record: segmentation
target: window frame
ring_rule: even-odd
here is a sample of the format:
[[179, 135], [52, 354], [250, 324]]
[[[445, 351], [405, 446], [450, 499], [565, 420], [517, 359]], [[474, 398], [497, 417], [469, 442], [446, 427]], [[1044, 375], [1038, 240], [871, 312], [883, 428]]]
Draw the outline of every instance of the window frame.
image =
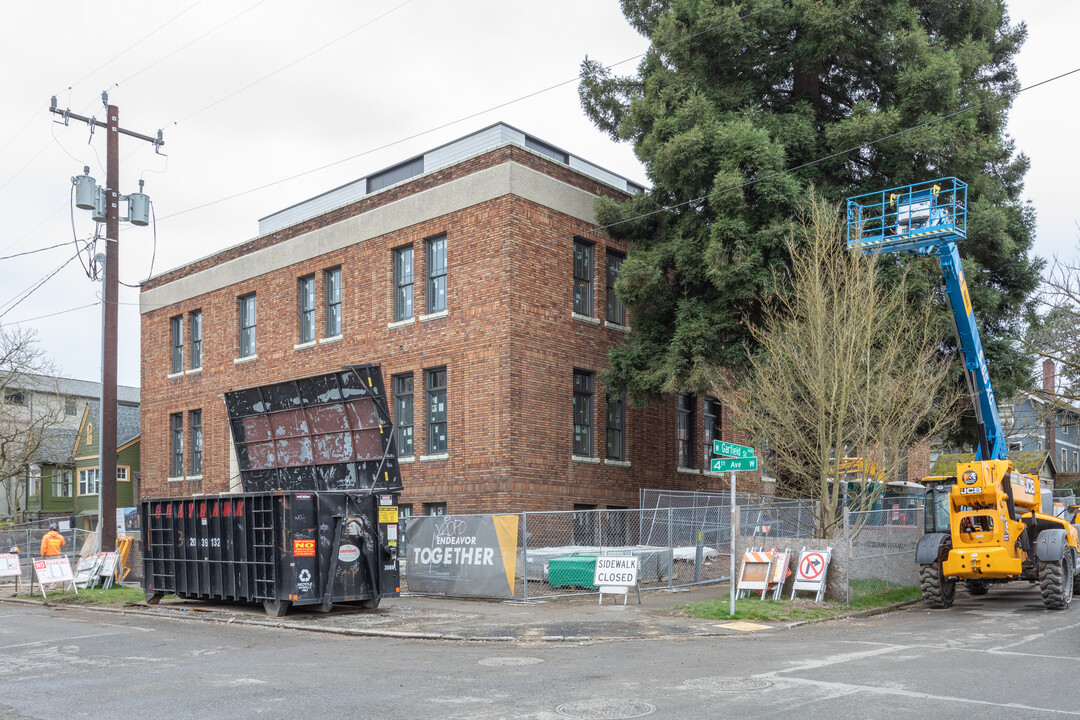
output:
[[447, 513], [447, 502], [426, 502], [423, 504], [424, 510], [424, 515], [430, 517], [444, 517]]
[[298, 304], [298, 343], [302, 345], [315, 342], [315, 303], [316, 291], [315, 274], [312, 273], [298, 278], [297, 282]]
[[426, 295], [425, 302], [426, 314], [431, 314], [447, 311], [447, 238], [444, 234], [425, 239], [425, 257]]
[[183, 315], [178, 315], [170, 317], [170, 367], [169, 374], [177, 374], [182, 373], [184, 369], [183, 356], [184, 347], [183, 332]]
[[68, 498], [72, 497], [72, 475], [70, 470], [57, 470], [54, 467], [51, 480], [51, 490], [53, 498]]
[[[394, 284], [393, 317], [393, 322], [399, 322], [411, 319], [414, 315], [415, 258], [413, 244], [393, 248], [393, 280]], [[407, 263], [402, 261], [407, 257]]]
[[189, 312], [190, 350], [190, 356], [189, 360], [190, 370], [202, 369], [202, 311], [199, 309]]
[[617, 297], [614, 286], [618, 278], [622, 263], [627, 256], [623, 253], [607, 248], [605, 262], [606, 280], [606, 321], [612, 324], [626, 327], [626, 307]]
[[[427, 434], [425, 445], [428, 455], [438, 455], [448, 453], [448, 405], [447, 390], [448, 378], [446, 366], [425, 369], [426, 430]], [[439, 385], [436, 381], [439, 376], [443, 382]], [[441, 407], [436, 403], [441, 399]], [[440, 438], [439, 427], [443, 431]]]
[[595, 243], [575, 236], [573, 243], [573, 291], [574, 313], [586, 317], [594, 317], [594, 295], [593, 284]]
[[678, 450], [678, 468], [695, 469], [693, 451], [696, 396], [689, 394], [679, 394], [678, 400], [677, 446]]
[[710, 396], [705, 396], [703, 404], [703, 417], [704, 421], [703, 436], [703, 461], [706, 468], [711, 466], [710, 462], [712, 454], [712, 441], [717, 440], [723, 440], [723, 430], [722, 426], [723, 412], [723, 404], [717, 399]]
[[170, 413], [170, 452], [169, 477], [174, 478], [180, 478], [184, 477], [184, 473], [183, 412]]
[[85, 468], [79, 469], [78, 492], [78, 496], [100, 495], [100, 468]]
[[[412, 457], [415, 453], [415, 393], [414, 376], [412, 372], [396, 374], [392, 376], [392, 383], [394, 414], [394, 425], [396, 436], [396, 449], [399, 457]], [[408, 385], [407, 389], [402, 386], [406, 381]], [[405, 404], [407, 401], [407, 413]]]
[[[239, 322], [239, 359], [257, 357], [257, 294], [253, 292], [238, 296]], [[250, 306], [250, 318], [248, 312]]]
[[189, 425], [189, 432], [191, 440], [188, 461], [189, 476], [201, 477], [203, 473], [203, 420], [201, 408], [188, 411]]
[[572, 434], [573, 450], [573, 455], [579, 457], [594, 457], [593, 428], [594, 396], [595, 381], [593, 371], [573, 368], [573, 402], [572, 406], [573, 430]]
[[329, 338], [340, 337], [342, 333], [343, 320], [342, 315], [343, 302], [342, 281], [342, 266], [338, 266], [324, 270], [324, 337]]
[[[625, 422], [626, 418], [625, 393], [615, 395], [607, 394], [605, 400], [606, 405], [605, 420], [605, 454], [607, 459], [618, 461], [626, 461], [625, 439]], [[613, 411], [617, 407], [617, 414], [613, 416]]]

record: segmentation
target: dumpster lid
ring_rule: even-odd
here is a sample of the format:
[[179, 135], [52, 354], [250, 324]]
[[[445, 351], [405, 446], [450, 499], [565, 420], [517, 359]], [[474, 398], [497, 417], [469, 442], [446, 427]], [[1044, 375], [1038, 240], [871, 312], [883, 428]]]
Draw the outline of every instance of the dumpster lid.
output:
[[224, 393], [244, 492], [274, 490], [316, 490], [401, 491], [402, 485], [396, 454], [396, 441], [379, 364], [358, 364], [334, 372]]

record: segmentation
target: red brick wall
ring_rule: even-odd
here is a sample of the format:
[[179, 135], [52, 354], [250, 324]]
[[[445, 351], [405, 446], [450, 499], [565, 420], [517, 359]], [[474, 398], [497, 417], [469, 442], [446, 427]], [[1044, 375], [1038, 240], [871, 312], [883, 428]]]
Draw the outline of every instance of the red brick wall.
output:
[[[625, 245], [594, 235], [594, 313], [600, 325], [573, 319], [573, 236], [589, 230], [583, 222], [510, 194], [170, 306], [146, 312], [142, 317], [142, 484], [145, 497], [224, 491], [229, 489], [229, 437], [223, 398], [225, 391], [325, 372], [358, 362], [380, 362], [388, 392], [394, 373], [413, 372], [416, 462], [401, 465], [405, 490], [401, 499], [420, 514], [424, 502], [445, 502], [452, 513], [569, 509], [576, 503], [636, 507], [639, 488], [724, 489], [727, 478], [677, 472], [675, 399], [640, 411], [627, 408], [626, 443], [629, 468], [605, 464], [605, 395], [599, 382], [594, 383], [593, 464], [572, 461], [573, 369], [603, 371], [608, 350], [626, 335], [604, 326], [606, 246], [625, 252]], [[298, 349], [297, 278], [314, 273], [316, 277], [316, 338], [323, 337], [323, 269], [342, 267], [342, 340]], [[184, 412], [186, 441], [190, 438], [188, 410], [203, 410], [204, 453], [202, 481], [168, 482], [170, 413]], [[424, 368], [447, 367], [448, 460], [420, 462], [426, 443]], [[203, 314], [203, 372], [169, 379], [170, 317], [186, 313], [199, 308]], [[504, 148], [416, 181], [424, 188], [510, 158], [594, 192], [612, 192], [560, 165], [516, 148]], [[443, 233], [447, 236], [447, 317], [420, 322], [425, 306], [425, 239]], [[393, 329], [392, 249], [411, 243], [414, 249], [414, 324]], [[238, 296], [251, 292], [257, 296], [257, 359], [238, 364]], [[293, 227], [177, 270], [150, 284], [156, 286], [301, 232]], [[302, 225], [303, 233], [386, 201], [381, 194]], [[703, 411], [698, 401], [695, 458], [703, 457]], [[755, 489], [749, 477], [740, 479], [740, 489]], [[725, 426], [724, 438], [739, 440]]]

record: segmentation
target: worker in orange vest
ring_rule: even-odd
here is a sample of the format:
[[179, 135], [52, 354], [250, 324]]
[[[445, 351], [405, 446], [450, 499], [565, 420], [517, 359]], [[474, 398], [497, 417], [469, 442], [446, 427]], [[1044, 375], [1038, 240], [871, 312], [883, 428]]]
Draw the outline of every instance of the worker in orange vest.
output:
[[42, 557], [53, 557], [60, 556], [63, 548], [67, 543], [58, 531], [58, 525], [54, 523], [50, 527], [49, 532], [43, 537], [41, 542], [40, 553]]

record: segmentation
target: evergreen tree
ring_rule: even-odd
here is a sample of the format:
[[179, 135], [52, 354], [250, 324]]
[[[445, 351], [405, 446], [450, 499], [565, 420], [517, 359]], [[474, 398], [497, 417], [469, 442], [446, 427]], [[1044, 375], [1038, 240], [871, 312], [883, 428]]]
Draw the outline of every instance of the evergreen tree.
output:
[[[652, 44], [632, 77], [615, 77], [597, 60], [585, 58], [579, 92], [583, 108], [596, 125], [618, 140], [631, 141], [648, 174], [652, 189], [621, 203], [598, 199], [598, 217], [612, 235], [636, 242], [615, 288], [633, 315], [630, 340], [611, 352], [607, 383], [627, 389], [638, 404], [671, 392], [707, 393], [715, 366], [741, 372], [755, 346], [748, 328], [758, 324], [774, 278], [785, 275], [791, 261], [785, 245], [797, 201], [812, 186], [834, 203], [847, 196], [949, 175], [969, 183], [969, 233], [960, 253], [998, 396], [1006, 397], [1029, 377], [1031, 361], [1016, 344], [1043, 264], [1031, 255], [1035, 212], [1019, 200], [1028, 162], [1005, 133], [1010, 93], [1019, 89], [1013, 59], [1027, 32], [1023, 24], [1010, 25], [1003, 0], [621, 0], [625, 16]], [[882, 259], [883, 273], [908, 262], [907, 292], [928, 294], [940, 286], [940, 267], [935, 258], [914, 259], [894, 255]], [[939, 313], [943, 347], [955, 346], [944, 302]]]

